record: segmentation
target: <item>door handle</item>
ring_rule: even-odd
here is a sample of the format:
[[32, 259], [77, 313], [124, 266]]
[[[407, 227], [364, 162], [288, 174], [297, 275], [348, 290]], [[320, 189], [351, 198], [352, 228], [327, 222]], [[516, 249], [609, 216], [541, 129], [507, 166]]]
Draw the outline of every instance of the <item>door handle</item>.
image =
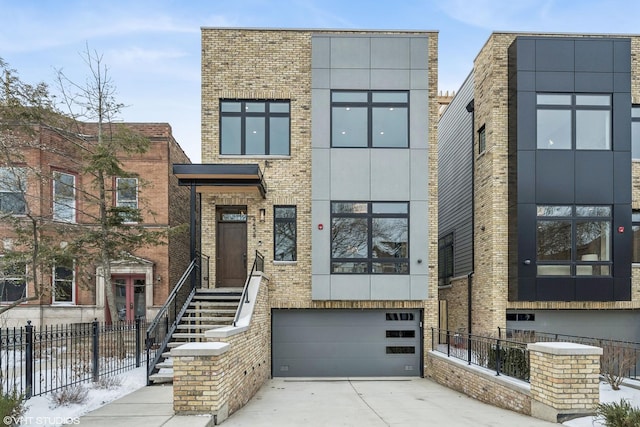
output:
[[243, 253], [243, 261], [244, 267], [246, 270], [247, 264], [247, 253]]
[[130, 309], [133, 309], [133, 303], [130, 303]]

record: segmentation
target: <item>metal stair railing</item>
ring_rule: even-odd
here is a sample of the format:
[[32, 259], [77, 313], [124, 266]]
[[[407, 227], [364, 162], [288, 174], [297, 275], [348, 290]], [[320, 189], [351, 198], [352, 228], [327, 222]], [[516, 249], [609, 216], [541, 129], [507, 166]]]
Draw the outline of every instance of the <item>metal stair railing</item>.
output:
[[233, 322], [233, 326], [237, 326], [237, 322], [243, 307], [244, 303], [249, 303], [248, 287], [254, 272], [259, 271], [264, 273], [264, 256], [256, 249], [254, 260], [251, 271], [246, 280], [245, 283], [242, 294]]
[[195, 294], [196, 290], [202, 286], [202, 280], [209, 280], [203, 273], [208, 275], [209, 257], [198, 253], [189, 265], [175, 286], [156, 316], [147, 329], [145, 343], [147, 367], [147, 385], [150, 385], [150, 377], [154, 372], [171, 338]]

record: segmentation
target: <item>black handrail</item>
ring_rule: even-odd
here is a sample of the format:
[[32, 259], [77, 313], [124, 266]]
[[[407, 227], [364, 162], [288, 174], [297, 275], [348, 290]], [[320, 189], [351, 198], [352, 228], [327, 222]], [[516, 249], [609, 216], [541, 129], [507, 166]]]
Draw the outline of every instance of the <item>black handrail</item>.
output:
[[253, 275], [254, 271], [264, 271], [264, 256], [260, 252], [256, 250], [255, 252], [255, 256], [251, 271], [246, 280], [244, 286], [243, 291], [233, 322], [233, 326], [236, 326], [243, 306], [245, 302], [249, 304], [248, 286]]
[[[154, 371], [181, 319], [195, 294], [197, 288], [201, 287], [201, 274], [204, 266], [207, 269], [209, 257], [202, 254], [198, 254], [191, 262], [175, 286], [165, 302], [146, 331], [146, 338], [145, 342], [147, 365], [147, 384], [151, 384], [149, 378]], [[152, 350], [156, 350], [152, 357]]]

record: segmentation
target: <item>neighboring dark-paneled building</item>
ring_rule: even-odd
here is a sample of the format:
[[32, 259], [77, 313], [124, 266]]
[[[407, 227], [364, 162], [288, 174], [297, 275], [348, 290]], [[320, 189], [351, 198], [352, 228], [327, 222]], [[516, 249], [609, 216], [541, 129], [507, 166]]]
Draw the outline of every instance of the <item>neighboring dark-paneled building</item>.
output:
[[[453, 233], [453, 269], [447, 269], [446, 257], [440, 261], [441, 283], [449, 288], [439, 295], [449, 303], [448, 324], [460, 328], [470, 327], [475, 332], [495, 332], [497, 328], [531, 329], [578, 335], [593, 335], [599, 333], [579, 320], [589, 316], [600, 324], [619, 331], [619, 338], [639, 341], [637, 284], [633, 285], [632, 250], [634, 246], [633, 207], [640, 207], [640, 199], [633, 190], [632, 135], [632, 100], [640, 100], [638, 83], [632, 84], [640, 69], [632, 60], [631, 52], [638, 49], [639, 37], [494, 33], [476, 58], [473, 71], [439, 122], [439, 237], [442, 244]], [[463, 261], [471, 243], [473, 261], [457, 269], [455, 263]], [[470, 311], [451, 309], [461, 302], [470, 303]], [[468, 230], [470, 212], [473, 231]]]

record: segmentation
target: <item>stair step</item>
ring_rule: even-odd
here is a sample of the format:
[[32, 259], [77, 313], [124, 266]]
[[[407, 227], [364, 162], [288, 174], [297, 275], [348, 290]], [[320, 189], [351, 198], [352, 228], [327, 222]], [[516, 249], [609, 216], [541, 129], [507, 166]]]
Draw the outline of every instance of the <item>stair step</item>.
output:
[[173, 382], [173, 372], [169, 373], [157, 373], [149, 376], [149, 380], [153, 383], [155, 384], [164, 383], [168, 383]]
[[[228, 325], [224, 324], [213, 325], [211, 324], [197, 324], [193, 325], [181, 324], [177, 326], [177, 330], [182, 330], [180, 331], [189, 330], [208, 330], [220, 328]], [[174, 338], [176, 336], [175, 332], [174, 334]]]
[[203, 293], [212, 293], [225, 294], [229, 293], [234, 294], [242, 294], [242, 293], [244, 289], [243, 287], [221, 287], [219, 288], [202, 288], [196, 289], [196, 294]]
[[[186, 314], [222, 314], [235, 314], [237, 310], [237, 309], [226, 308], [224, 309], [187, 309], [185, 313]], [[189, 318], [196, 317], [198, 316], [184, 316], [183, 318]]]
[[[205, 338], [204, 333], [174, 333], [172, 336], [173, 339], [189, 339], [200, 340]], [[169, 346], [171, 346], [172, 342], [171, 343], [170, 341]], [[184, 345], [184, 342], [179, 343]]]
[[241, 299], [241, 295], [232, 295], [210, 294], [212, 295], [204, 294], [197, 294], [193, 297], [192, 302], [216, 301], [230, 301], [237, 302]]
[[208, 302], [196, 302], [192, 301], [189, 305], [189, 309], [193, 310], [194, 309], [203, 309], [207, 310], [218, 309], [218, 308], [223, 309], [237, 309], [238, 303], [212, 302], [206, 301]]
[[156, 368], [161, 369], [172, 369], [173, 367], [173, 359], [169, 359], [162, 362], [156, 364]]
[[221, 316], [212, 316], [190, 317], [183, 317], [180, 324], [200, 324], [204, 323], [205, 324], [213, 322], [213, 323], [228, 322], [232, 322], [236, 316], [220, 315]]

